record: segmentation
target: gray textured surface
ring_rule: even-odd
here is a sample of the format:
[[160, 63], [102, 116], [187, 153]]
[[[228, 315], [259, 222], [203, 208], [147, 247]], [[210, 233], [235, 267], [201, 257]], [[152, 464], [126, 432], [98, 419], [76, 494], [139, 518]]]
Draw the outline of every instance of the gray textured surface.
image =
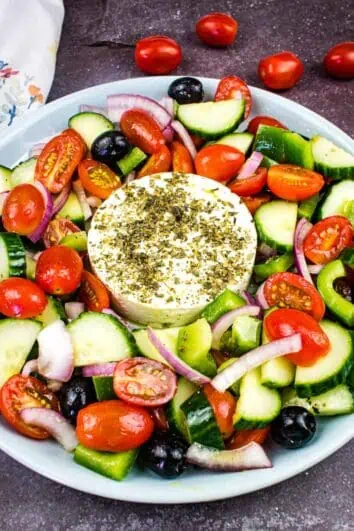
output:
[[[306, 72], [298, 86], [283, 94], [323, 115], [352, 135], [354, 125], [353, 82], [340, 82], [329, 79], [321, 71], [320, 60], [328, 47], [340, 41], [354, 39], [354, 0], [289, 0], [207, 1], [143, 0], [139, 2], [126, 0], [66, 0], [67, 11], [55, 80], [51, 94], [51, 100], [94, 84], [141, 75], [133, 63], [133, 46], [113, 49], [89, 47], [90, 43], [105, 40], [112, 40], [131, 45], [141, 36], [156, 33], [166, 33], [178, 39], [183, 46], [184, 60], [177, 72], [219, 77], [233, 73], [260, 87], [255, 70], [260, 57], [284, 49], [290, 49], [300, 55], [305, 62]], [[271, 529], [298, 530], [354, 530], [353, 512], [354, 444], [350, 443], [336, 454], [307, 472], [282, 484], [254, 494], [219, 502], [189, 506], [152, 506], [115, 502], [79, 493], [51, 482], [31, 472], [1, 453], [0, 458], [0, 527], [2, 531], [13, 530], [139, 530], [240, 529], [244, 531]], [[208, 49], [201, 45], [193, 33], [194, 20], [213, 9], [230, 11], [239, 20], [240, 28], [236, 46], [226, 51]]]

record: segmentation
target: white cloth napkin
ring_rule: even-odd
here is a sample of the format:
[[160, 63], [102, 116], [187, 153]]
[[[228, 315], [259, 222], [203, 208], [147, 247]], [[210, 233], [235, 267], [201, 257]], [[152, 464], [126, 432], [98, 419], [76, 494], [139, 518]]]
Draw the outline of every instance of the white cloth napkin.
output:
[[37, 108], [44, 103], [47, 97], [54, 77], [56, 57], [64, 15], [63, 0], [0, 0], [0, 7], [0, 138], [5, 134], [8, 127], [27, 112]]

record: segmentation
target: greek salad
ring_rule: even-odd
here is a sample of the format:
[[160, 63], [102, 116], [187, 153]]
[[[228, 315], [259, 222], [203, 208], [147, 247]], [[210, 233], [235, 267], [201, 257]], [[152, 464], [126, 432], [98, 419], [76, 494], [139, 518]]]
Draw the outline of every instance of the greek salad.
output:
[[135, 464], [164, 478], [174, 478], [193, 467], [232, 472], [273, 466], [266, 444], [269, 438], [285, 449], [299, 449], [314, 439], [318, 417], [354, 414], [354, 369], [353, 364], [354, 294], [354, 157], [319, 134], [307, 139], [273, 117], [257, 116], [248, 121], [253, 101], [247, 84], [233, 75], [220, 80], [214, 99], [206, 102], [202, 82], [192, 77], [176, 78], [161, 101], [130, 94], [111, 95], [103, 108], [84, 105], [69, 120], [67, 130], [32, 147], [26, 158], [12, 169], [0, 165], [0, 409], [3, 420], [23, 436], [39, 440], [54, 438], [72, 455], [76, 463], [114, 480], [123, 480]]

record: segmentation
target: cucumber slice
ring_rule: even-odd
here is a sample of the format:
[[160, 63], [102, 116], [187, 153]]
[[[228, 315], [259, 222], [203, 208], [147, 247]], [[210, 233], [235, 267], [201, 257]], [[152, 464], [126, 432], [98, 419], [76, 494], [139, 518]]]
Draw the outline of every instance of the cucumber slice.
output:
[[301, 397], [309, 397], [324, 393], [340, 384], [344, 383], [353, 363], [353, 349], [351, 336], [348, 331], [338, 324], [324, 319], [320, 324], [322, 329], [327, 335], [330, 341], [331, 347], [329, 353], [325, 356], [317, 360], [314, 365], [306, 367], [296, 366], [295, 383], [295, 387], [297, 394]]
[[135, 462], [138, 452], [136, 449], [118, 453], [100, 452], [87, 448], [80, 444], [76, 448], [74, 454], [74, 461], [80, 465], [92, 470], [97, 473], [117, 481], [122, 481], [128, 474], [131, 470]]
[[[289, 386], [293, 383], [295, 376], [295, 365], [284, 356], [273, 359], [265, 363], [261, 367], [261, 383], [270, 388], [280, 388]], [[262, 344], [267, 344], [269, 341], [265, 327], [263, 327], [262, 336]], [[265, 312], [265, 317], [275, 310], [275, 308]]]
[[56, 217], [69, 219], [74, 223], [81, 226], [84, 222], [84, 215], [79, 201], [75, 193], [71, 191], [67, 200], [62, 209], [58, 213]]
[[118, 361], [136, 354], [136, 347], [134, 339], [127, 329], [120, 324], [118, 320], [109, 315], [95, 312], [84, 312], [77, 318], [70, 323], [67, 328], [70, 334], [74, 352], [74, 367], [100, 363]]
[[34, 181], [35, 170], [37, 159], [33, 157], [29, 159], [18, 164], [13, 170], [11, 176], [11, 187], [13, 188], [21, 184], [33, 184]]
[[283, 391], [283, 407], [295, 405], [303, 407], [315, 415], [324, 416], [333, 416], [354, 413], [354, 397], [347, 385], [341, 384], [326, 392], [319, 395], [308, 398], [302, 398], [297, 395], [295, 389], [290, 388]]
[[245, 154], [249, 151], [252, 145], [254, 139], [254, 135], [250, 133], [233, 133], [222, 137], [216, 141], [216, 144], [220, 144], [225, 145], [236, 148]]
[[[160, 362], [169, 365], [165, 359], [160, 355], [157, 349], [153, 346], [148, 337], [146, 329], [141, 329], [132, 333], [136, 342], [138, 348], [142, 355], [146, 357]], [[154, 332], [167, 349], [171, 351], [172, 353], [177, 355], [178, 349], [178, 337], [180, 328], [176, 327], [177, 328], [158, 329], [154, 329]]]
[[326, 265], [320, 272], [317, 278], [317, 287], [329, 310], [342, 322], [349, 327], [354, 327], [354, 305], [335, 291], [333, 284], [337, 278], [346, 277], [346, 272], [343, 264], [340, 260], [336, 260]]
[[11, 277], [18, 277], [25, 276], [26, 272], [26, 261], [25, 250], [20, 236], [14, 233], [2, 232], [4, 233], [0, 233], [0, 280], [2, 280]]
[[298, 134], [293, 132], [287, 132], [283, 135], [285, 162], [297, 165], [308, 169], [313, 170], [314, 166], [314, 160], [312, 152], [312, 143], [306, 140]]
[[320, 207], [319, 212], [319, 219], [323, 219], [330, 216], [339, 214], [340, 215], [345, 215], [345, 210], [346, 212], [348, 202], [354, 201], [354, 180], [344, 180], [331, 186], [324, 199]]
[[268, 157], [264, 155], [263, 154], [263, 158], [261, 163], [260, 166], [263, 167], [267, 168], [267, 169], [275, 165], [278, 165], [279, 163]]
[[268, 258], [266, 262], [257, 264], [254, 267], [254, 273], [257, 280], [263, 280], [267, 278], [274, 273], [282, 272], [286, 271], [292, 267], [294, 263], [294, 257], [292, 253], [287, 253], [280, 256]]
[[354, 200], [349, 200], [347, 201], [346, 201], [343, 207], [343, 214], [351, 223], [354, 227]]
[[213, 102], [207, 102], [179, 105], [177, 112], [177, 117], [187, 129], [193, 133], [198, 134], [206, 138], [214, 139], [231, 132], [235, 129], [243, 119], [245, 110], [245, 101], [242, 99], [239, 100], [232, 99], [228, 100]]
[[95, 389], [96, 395], [98, 401], [117, 399], [117, 396], [114, 391], [113, 386], [113, 377], [109, 376], [93, 376], [92, 381], [93, 379], [93, 384]]
[[197, 386], [191, 382], [180, 376], [177, 386], [177, 390], [173, 398], [168, 405], [167, 409], [167, 413], [169, 424], [171, 428], [177, 431], [188, 440], [188, 432], [187, 432], [183, 414], [181, 410], [181, 405], [197, 391]]
[[4, 319], [0, 321], [0, 388], [12, 376], [20, 372], [32, 348], [41, 329], [41, 324], [36, 321], [28, 319]]
[[200, 316], [207, 320], [209, 324], [215, 323], [221, 316], [230, 311], [237, 308], [245, 305], [245, 302], [243, 298], [227, 288], [210, 303], [205, 307]]
[[37, 315], [35, 319], [41, 323], [45, 327], [49, 325], [58, 320], [62, 320], [66, 321], [67, 319], [62, 303], [59, 300], [52, 296], [48, 296], [48, 301], [47, 305], [44, 310], [41, 314]]
[[212, 334], [210, 326], [205, 318], [201, 318], [193, 323], [180, 329], [178, 337], [178, 355], [182, 360], [194, 369], [210, 377], [216, 376], [217, 368], [214, 360], [209, 351], [210, 351], [212, 343]]
[[87, 250], [87, 235], [85, 231], [81, 231], [74, 233], [68, 234], [61, 239], [59, 243], [61, 245], [63, 245], [71, 248], [76, 250], [77, 251], [82, 252]]
[[354, 248], [348, 248], [344, 249], [339, 258], [345, 265], [350, 267], [353, 268], [354, 268]]
[[261, 337], [262, 322], [258, 319], [250, 316], [244, 315], [245, 316], [240, 316], [235, 319], [232, 326], [232, 343], [236, 350], [237, 354], [241, 354], [253, 349], [259, 346]]
[[311, 139], [313, 158], [314, 156], [315, 167], [320, 173], [333, 179], [354, 179], [354, 156], [344, 150], [325, 138], [319, 135], [317, 135]]
[[284, 161], [285, 157], [284, 144], [284, 134], [288, 132], [288, 131], [284, 129], [271, 126], [263, 125], [262, 124], [258, 127], [255, 139], [253, 149], [255, 151], [261, 152], [262, 154], [279, 163]]
[[11, 178], [12, 170], [4, 166], [0, 166], [0, 193], [8, 191], [11, 189]]
[[147, 160], [147, 155], [141, 150], [137, 147], [134, 147], [130, 152], [117, 162], [118, 167], [123, 176], [127, 176], [130, 173], [142, 163], [146, 158]]
[[320, 196], [319, 194], [315, 194], [315, 195], [307, 199], [300, 202], [298, 206], [298, 217], [300, 220], [303, 216], [304, 217], [309, 220], [311, 220], [315, 212], [317, 206], [320, 200]]
[[274, 200], [260, 206], [255, 213], [254, 218], [256, 226], [260, 239], [273, 248], [279, 251], [292, 251], [297, 218], [297, 204], [293, 202], [289, 202], [280, 200]]
[[102, 134], [115, 128], [113, 123], [104, 116], [98, 113], [92, 112], [82, 112], [75, 115], [70, 118], [68, 123], [69, 127], [75, 130], [82, 137], [86, 144], [89, 150], [90, 149], [95, 139]]

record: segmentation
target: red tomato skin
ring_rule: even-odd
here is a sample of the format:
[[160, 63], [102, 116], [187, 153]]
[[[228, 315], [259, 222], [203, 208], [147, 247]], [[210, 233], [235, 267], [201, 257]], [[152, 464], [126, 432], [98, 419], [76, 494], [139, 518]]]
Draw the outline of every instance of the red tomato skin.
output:
[[137, 42], [135, 50], [135, 63], [139, 69], [148, 74], [159, 75], [168, 74], [178, 67], [182, 60], [182, 50], [179, 44], [171, 37], [157, 35], [144, 38]]
[[49, 248], [42, 252], [37, 262], [36, 271], [36, 281], [41, 288], [47, 293], [54, 295], [63, 295], [72, 293], [79, 287], [81, 280], [83, 269], [83, 263], [79, 254], [74, 250], [68, 247], [57, 245]]
[[231, 45], [235, 40], [238, 29], [238, 24], [236, 20], [228, 14], [222, 13], [210, 13], [199, 19], [196, 25], [196, 32], [201, 41], [210, 46], [217, 47], [225, 47]]
[[258, 75], [266, 87], [272, 90], [285, 90], [291, 88], [299, 81], [303, 74], [304, 68], [302, 61], [293, 53], [288, 51], [284, 51], [261, 59], [258, 66]]
[[157, 173], [167, 172], [171, 166], [171, 154], [169, 149], [166, 145], [162, 145], [158, 151], [151, 155], [146, 163], [139, 171], [136, 178], [139, 178]]
[[203, 385], [203, 391], [211, 405], [219, 428], [222, 434], [223, 438], [228, 439], [234, 431], [233, 424], [233, 417], [236, 407], [236, 400], [232, 394], [228, 391], [222, 392], [218, 391], [210, 384]]
[[16, 277], [11, 277], [0, 282], [0, 313], [8, 317], [17, 318], [31, 318], [40, 314], [45, 308], [47, 304], [47, 299], [42, 289], [36, 284], [30, 280]]
[[251, 176], [247, 178], [243, 179], [236, 179], [229, 184], [228, 186], [232, 192], [242, 197], [252, 196], [258, 194], [263, 189], [266, 184], [267, 180], [267, 168], [258, 168], [255, 173]]
[[258, 129], [259, 125], [266, 125], [274, 127], [282, 128], [287, 130], [288, 128], [276, 119], [271, 117], [261, 115], [255, 117], [250, 121], [248, 125], [247, 130], [249, 133], [256, 134]]
[[[335, 260], [345, 248], [351, 245], [353, 235], [353, 231], [351, 223], [346, 217], [337, 215], [339, 216], [331, 216], [320, 221], [314, 225], [304, 240], [304, 248], [305, 256], [315, 264], [326, 264], [333, 260]], [[326, 241], [326, 237], [321, 237], [322, 234], [329, 230], [332, 232], [328, 237], [328, 244]], [[317, 243], [322, 241], [324, 243]]]
[[109, 294], [106, 288], [102, 282], [94, 275], [88, 271], [84, 270], [81, 277], [81, 284], [78, 297], [80, 301], [84, 303], [88, 311], [102, 312], [102, 310], [110, 307], [110, 303]]
[[177, 141], [173, 141], [171, 145], [172, 163], [172, 168], [174, 172], [194, 173], [194, 165], [192, 157], [187, 149], [182, 143]]
[[321, 190], [325, 183], [323, 176], [314, 171], [290, 164], [277, 164], [268, 169], [267, 183], [271, 192], [279, 198], [291, 201], [301, 201], [313, 196]]
[[197, 174], [224, 183], [236, 176], [239, 170], [245, 161], [245, 157], [243, 153], [235, 148], [218, 144], [213, 144], [200, 150], [195, 158], [195, 166]]
[[246, 196], [242, 198], [243, 201], [247, 207], [253, 217], [256, 211], [262, 204], [266, 204], [267, 202], [271, 201], [272, 197], [271, 195], [266, 193], [263, 193], [258, 195], [252, 196]]
[[112, 192], [121, 186], [120, 178], [112, 169], [105, 164], [91, 159], [85, 159], [80, 162], [78, 166], [78, 172], [81, 183], [87, 192], [103, 200], [108, 198]]
[[354, 78], [354, 40], [337, 44], [328, 51], [324, 58], [323, 64], [326, 71], [330, 76], [341, 79], [350, 79]]
[[214, 99], [215, 101], [219, 101], [231, 99], [238, 99], [240, 94], [245, 101], [245, 107], [244, 120], [248, 117], [251, 111], [252, 103], [252, 98], [250, 90], [246, 82], [240, 78], [236, 76], [229, 76], [221, 79], [217, 87]]
[[230, 441], [227, 445], [227, 449], [231, 450], [240, 448], [252, 442], [255, 442], [261, 445], [264, 443], [267, 438], [270, 431], [270, 427], [264, 427], [266, 428], [254, 429], [248, 429], [237, 431], [236, 432]]
[[124, 112], [121, 118], [120, 125], [122, 131], [129, 141], [134, 145], [142, 149], [145, 153], [152, 154], [157, 152], [165, 143], [165, 139], [157, 122], [145, 111], [138, 109], [132, 109]]
[[2, 215], [2, 221], [5, 228], [8, 232], [14, 232], [21, 235], [27, 235], [32, 233], [38, 226], [42, 219], [45, 208], [43, 197], [37, 188], [30, 184], [23, 184], [17, 186], [10, 191], [4, 203]]
[[79, 442], [87, 447], [98, 451], [117, 452], [130, 450], [139, 447], [149, 439], [154, 429], [154, 423], [148, 411], [138, 406], [128, 404], [121, 400], [109, 400], [92, 404], [80, 410], [77, 419], [77, 425], [76, 432]]

